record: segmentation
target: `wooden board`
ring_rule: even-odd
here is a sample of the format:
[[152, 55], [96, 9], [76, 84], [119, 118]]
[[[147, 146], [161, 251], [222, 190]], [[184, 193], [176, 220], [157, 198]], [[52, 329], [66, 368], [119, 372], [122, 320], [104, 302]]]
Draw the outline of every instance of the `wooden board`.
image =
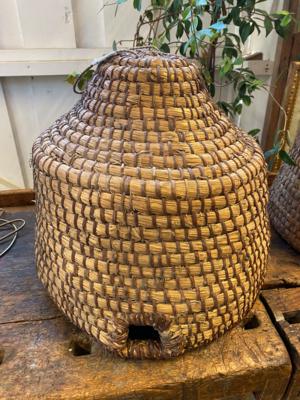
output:
[[270, 253], [268, 267], [263, 289], [267, 289], [279, 287], [293, 287], [300, 286], [300, 254], [285, 242], [279, 235], [275, 230], [272, 230], [272, 235]]
[[278, 400], [282, 398], [291, 375], [291, 366], [288, 354], [262, 303], [258, 301], [255, 307], [253, 316], [244, 327], [239, 326], [207, 347], [186, 354], [175, 359], [164, 361], [130, 361], [122, 360], [106, 352], [101, 345], [89, 339], [63, 317], [49, 299], [36, 278], [33, 259], [33, 228], [34, 220], [31, 212], [13, 214], [16, 218], [22, 216], [28, 222], [12, 251], [0, 260], [0, 374], [1, 378], [0, 391], [0, 399], [94, 399], [189, 400], [242, 399], [252, 393], [260, 400]]
[[27, 205], [33, 204], [33, 201], [35, 197], [34, 191], [31, 189], [14, 189], [12, 190], [6, 190], [0, 191], [0, 207], [22, 206]]
[[263, 292], [263, 298], [285, 342], [290, 353], [293, 365], [293, 373], [287, 392], [286, 400], [293, 400], [300, 399], [300, 321], [300, 288], [282, 289], [278, 289], [268, 290]]

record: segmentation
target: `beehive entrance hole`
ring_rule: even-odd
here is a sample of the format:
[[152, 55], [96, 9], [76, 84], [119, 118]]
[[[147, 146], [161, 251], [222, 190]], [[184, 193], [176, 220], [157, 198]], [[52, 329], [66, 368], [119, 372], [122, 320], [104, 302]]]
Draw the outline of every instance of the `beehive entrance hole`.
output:
[[250, 330], [258, 328], [260, 325], [259, 321], [256, 315], [252, 315], [251, 318], [246, 321], [243, 326], [245, 330]]
[[153, 326], [147, 325], [129, 325], [128, 330], [128, 340], [144, 340], [160, 342], [160, 337], [159, 333]]
[[72, 340], [69, 346], [69, 351], [76, 357], [84, 356], [92, 354], [91, 353], [91, 343], [84, 341], [76, 340]]

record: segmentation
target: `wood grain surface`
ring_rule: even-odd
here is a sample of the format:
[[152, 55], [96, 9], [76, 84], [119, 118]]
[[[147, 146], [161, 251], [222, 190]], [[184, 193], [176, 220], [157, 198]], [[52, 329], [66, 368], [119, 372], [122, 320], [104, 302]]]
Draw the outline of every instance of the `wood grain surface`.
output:
[[96, 399], [187, 400], [242, 399], [252, 393], [260, 400], [278, 400], [282, 398], [291, 375], [291, 366], [289, 356], [262, 303], [258, 301], [246, 325], [237, 327], [210, 345], [171, 360], [163, 361], [127, 361], [120, 359], [104, 350], [102, 346], [81, 333], [59, 313], [36, 278], [33, 257], [33, 232], [34, 220], [32, 212], [14, 213], [14, 217], [23, 217], [27, 223], [12, 250], [0, 260], [0, 377], [0, 399]]
[[33, 201], [35, 197], [34, 191], [31, 189], [15, 189], [11, 190], [6, 190], [0, 191], [0, 207], [22, 206], [33, 204]]
[[293, 373], [287, 392], [286, 399], [291, 400], [295, 400], [300, 399], [300, 320], [300, 287], [298, 288], [294, 288], [284, 289], [284, 288], [269, 290], [263, 292], [263, 298], [277, 327], [283, 338], [289, 351], [293, 365]]
[[270, 253], [266, 277], [264, 283], [263, 289], [268, 289], [282, 287], [295, 287], [300, 286], [300, 254], [285, 242], [275, 230], [272, 230]]

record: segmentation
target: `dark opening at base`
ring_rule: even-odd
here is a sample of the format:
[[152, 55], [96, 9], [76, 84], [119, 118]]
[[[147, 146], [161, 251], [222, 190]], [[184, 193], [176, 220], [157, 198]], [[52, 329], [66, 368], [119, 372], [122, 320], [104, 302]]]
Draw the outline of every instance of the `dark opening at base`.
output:
[[74, 356], [83, 356], [90, 355], [91, 353], [91, 344], [86, 342], [73, 341], [70, 343], [69, 350]]
[[244, 325], [244, 329], [247, 330], [255, 329], [259, 327], [260, 325], [259, 321], [256, 315], [253, 315]]
[[160, 341], [160, 336], [157, 330], [152, 327], [147, 325], [143, 326], [129, 325], [128, 332], [128, 339], [131, 340], [145, 340]]

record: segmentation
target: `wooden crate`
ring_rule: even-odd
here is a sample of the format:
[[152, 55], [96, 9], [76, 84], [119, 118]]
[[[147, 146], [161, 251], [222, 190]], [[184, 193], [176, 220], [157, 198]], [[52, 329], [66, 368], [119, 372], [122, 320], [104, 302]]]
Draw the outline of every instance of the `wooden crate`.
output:
[[288, 289], [280, 288], [276, 289], [263, 291], [262, 295], [267, 307], [285, 342], [293, 363], [293, 373], [286, 394], [286, 399], [291, 400], [300, 400], [300, 288], [290, 288]]
[[14, 216], [22, 216], [28, 221], [14, 248], [0, 261], [0, 291], [1, 295], [0, 318], [0, 399], [31, 399], [99, 399], [182, 400], [249, 399], [250, 394], [261, 400], [280, 400], [286, 389], [291, 373], [291, 366], [289, 356], [262, 303], [258, 300], [252, 316], [243, 327], [237, 327], [207, 347], [186, 354], [175, 359], [164, 361], [126, 361], [109, 354], [97, 343], [81, 333], [64, 318], [49, 299], [35, 275], [33, 256], [33, 213], [22, 213]]
[[278, 233], [274, 230], [272, 230], [272, 235], [268, 268], [264, 284], [264, 289], [268, 289], [282, 287], [295, 287], [300, 286], [300, 255], [280, 237]]

